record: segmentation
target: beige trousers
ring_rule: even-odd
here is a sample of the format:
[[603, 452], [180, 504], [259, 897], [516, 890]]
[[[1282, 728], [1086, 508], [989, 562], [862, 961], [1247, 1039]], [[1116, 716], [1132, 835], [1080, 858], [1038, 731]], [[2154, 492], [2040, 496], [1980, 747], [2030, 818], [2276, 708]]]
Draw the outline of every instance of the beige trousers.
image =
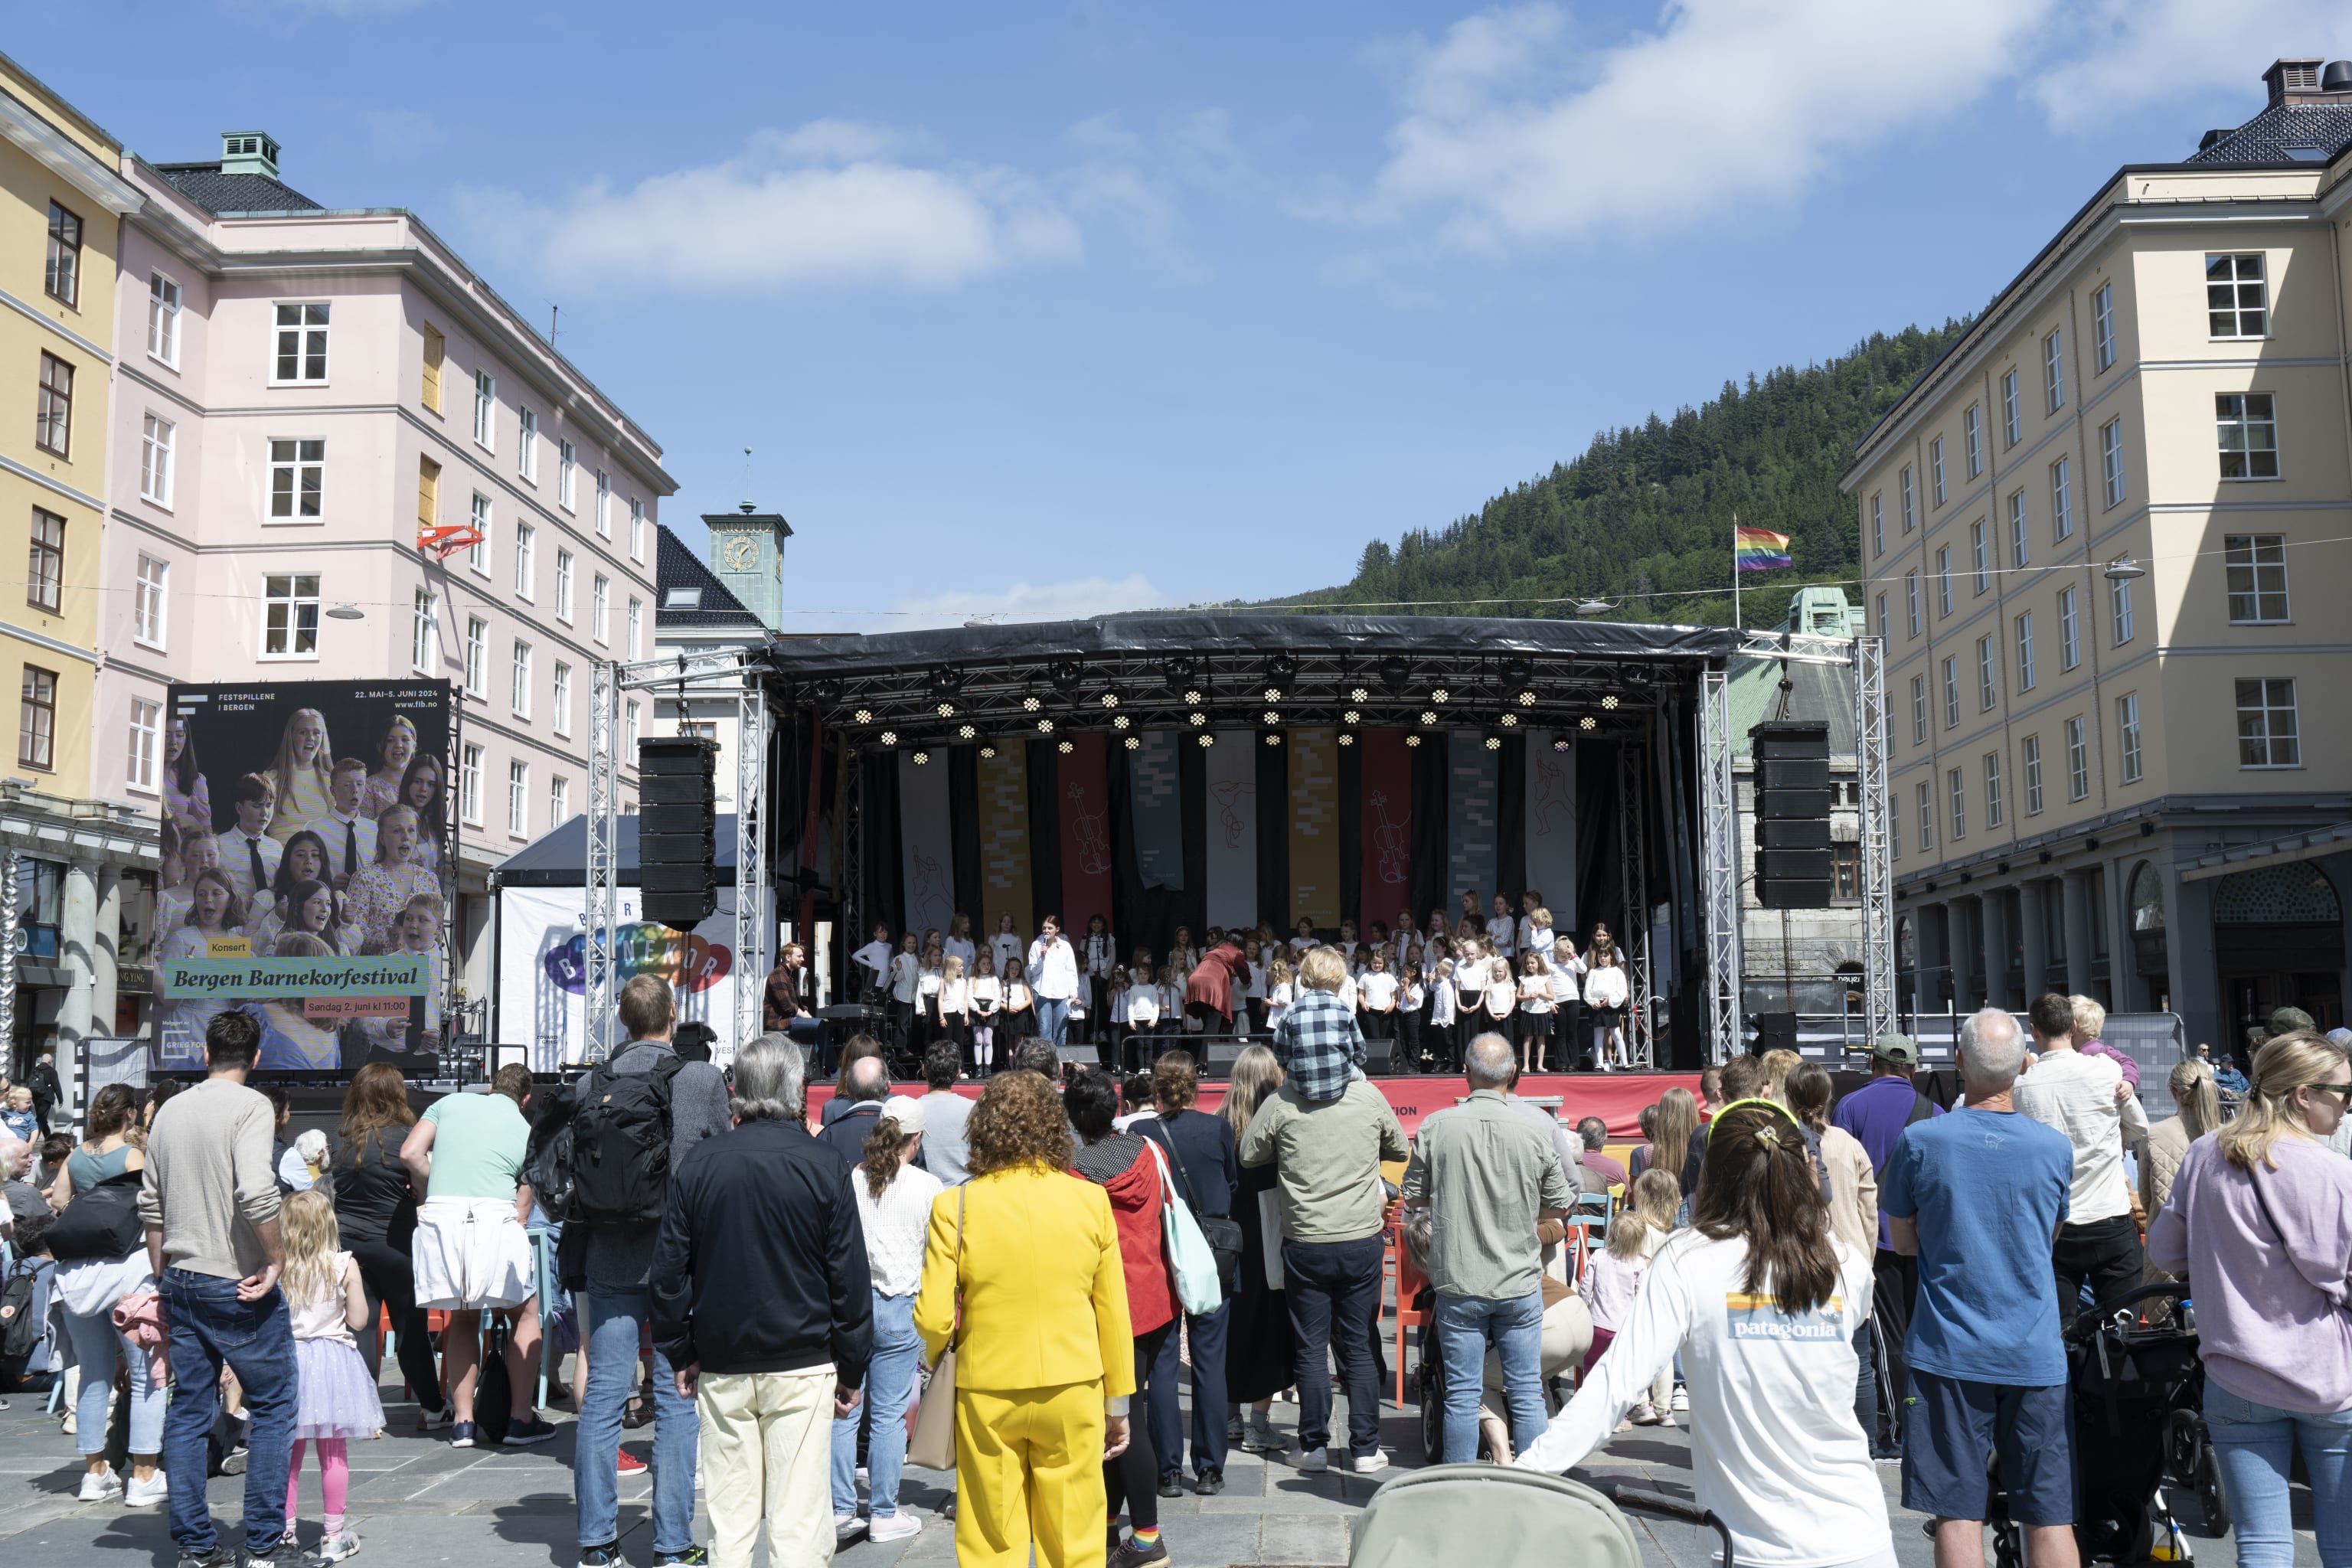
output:
[[771, 1564], [829, 1564], [836, 1543], [832, 1521], [830, 1465], [835, 1368], [826, 1365], [800, 1372], [700, 1375], [697, 1401], [705, 1499], [711, 1521], [710, 1561], [715, 1568], [749, 1568], [764, 1515]]

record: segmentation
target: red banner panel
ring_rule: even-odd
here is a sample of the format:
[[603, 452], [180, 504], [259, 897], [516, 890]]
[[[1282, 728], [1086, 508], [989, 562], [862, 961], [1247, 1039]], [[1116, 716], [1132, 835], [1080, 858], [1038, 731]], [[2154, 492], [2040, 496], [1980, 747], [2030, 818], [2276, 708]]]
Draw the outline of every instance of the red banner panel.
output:
[[1376, 920], [1393, 928], [1396, 915], [1409, 906], [1411, 883], [1411, 755], [1402, 729], [1380, 728], [1362, 731], [1359, 738], [1360, 789], [1360, 862], [1359, 908], [1364, 923]]
[[1083, 933], [1091, 916], [1099, 913], [1108, 921], [1112, 915], [1113, 888], [1107, 764], [1107, 737], [1099, 732], [1071, 735], [1056, 748], [1055, 788], [1060, 826], [1062, 884], [1062, 925], [1066, 933]]

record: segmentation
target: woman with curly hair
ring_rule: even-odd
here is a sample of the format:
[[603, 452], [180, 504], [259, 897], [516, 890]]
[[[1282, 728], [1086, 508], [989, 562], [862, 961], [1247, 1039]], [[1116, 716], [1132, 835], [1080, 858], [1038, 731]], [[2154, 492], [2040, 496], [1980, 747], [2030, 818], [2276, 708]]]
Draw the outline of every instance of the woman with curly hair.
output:
[[953, 1342], [958, 1352], [955, 1406], [958, 1500], [955, 1536], [958, 1562], [1015, 1568], [1034, 1558], [1046, 1568], [1101, 1562], [1108, 1519], [1102, 1465], [1125, 1452], [1129, 1439], [1129, 1398], [1136, 1387], [1127, 1291], [1111, 1202], [1103, 1188], [1067, 1174], [1073, 1152], [1069, 1121], [1052, 1083], [1035, 1072], [1007, 1069], [990, 1079], [967, 1124], [971, 1180], [934, 1199], [914, 1324], [933, 1361]]

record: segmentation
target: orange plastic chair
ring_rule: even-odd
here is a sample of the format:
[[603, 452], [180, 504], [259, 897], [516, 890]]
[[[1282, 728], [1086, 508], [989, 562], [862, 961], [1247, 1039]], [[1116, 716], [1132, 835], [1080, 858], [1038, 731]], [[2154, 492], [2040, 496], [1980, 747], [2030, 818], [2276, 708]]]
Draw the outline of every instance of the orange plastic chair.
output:
[[1414, 1265], [1403, 1246], [1401, 1224], [1389, 1227], [1384, 1253], [1383, 1271], [1393, 1282], [1397, 1310], [1391, 1360], [1394, 1383], [1394, 1400], [1401, 1409], [1405, 1404], [1405, 1354], [1408, 1331], [1426, 1324], [1433, 1314], [1427, 1310], [1414, 1310], [1411, 1302], [1427, 1284], [1425, 1274]]

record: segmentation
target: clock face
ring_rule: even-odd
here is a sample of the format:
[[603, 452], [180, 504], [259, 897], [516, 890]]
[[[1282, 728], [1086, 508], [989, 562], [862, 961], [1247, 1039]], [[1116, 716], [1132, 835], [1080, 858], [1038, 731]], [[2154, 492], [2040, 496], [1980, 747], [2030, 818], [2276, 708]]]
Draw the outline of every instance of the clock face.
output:
[[739, 536], [727, 543], [724, 549], [724, 560], [729, 568], [740, 571], [751, 571], [756, 566], [759, 553], [758, 542], [753, 538]]

